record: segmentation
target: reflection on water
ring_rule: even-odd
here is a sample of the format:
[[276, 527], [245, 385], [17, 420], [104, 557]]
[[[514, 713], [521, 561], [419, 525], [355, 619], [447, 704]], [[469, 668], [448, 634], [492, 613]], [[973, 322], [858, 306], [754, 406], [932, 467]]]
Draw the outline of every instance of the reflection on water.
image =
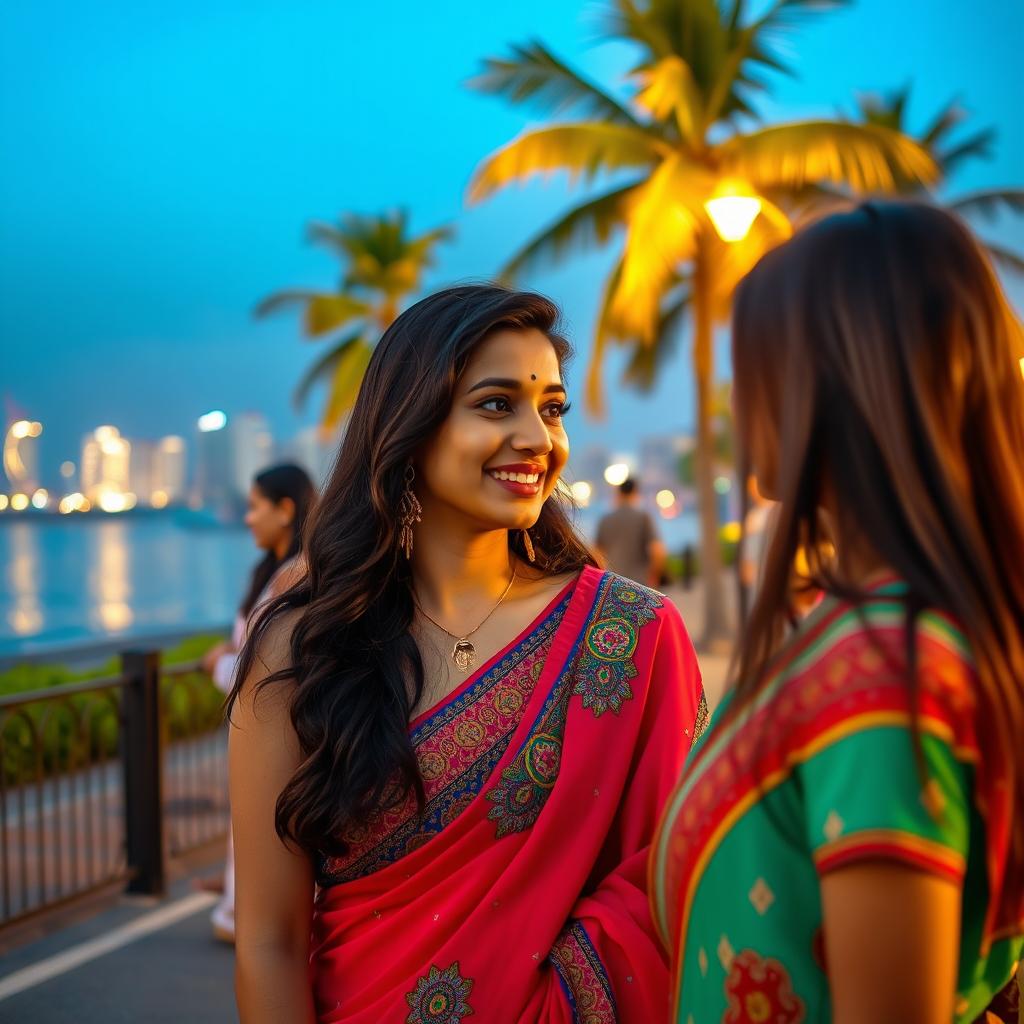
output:
[[133, 613], [129, 601], [132, 595], [129, 574], [130, 551], [127, 540], [124, 521], [101, 522], [98, 533], [98, 570], [90, 577], [90, 590], [94, 600], [92, 621], [99, 624], [101, 632], [116, 633], [126, 630], [133, 623]]
[[12, 525], [12, 550], [4, 560], [7, 566], [6, 583], [13, 598], [11, 606], [7, 611], [6, 621], [17, 636], [29, 636], [39, 633], [43, 626], [43, 613], [40, 605], [38, 536], [27, 523], [19, 522]]
[[9, 655], [54, 644], [81, 643], [118, 636], [139, 636], [172, 630], [188, 631], [222, 627], [232, 620], [247, 577], [259, 556], [245, 528], [196, 528], [179, 525], [170, 513], [166, 517], [107, 519], [81, 517], [0, 519], [0, 655]]

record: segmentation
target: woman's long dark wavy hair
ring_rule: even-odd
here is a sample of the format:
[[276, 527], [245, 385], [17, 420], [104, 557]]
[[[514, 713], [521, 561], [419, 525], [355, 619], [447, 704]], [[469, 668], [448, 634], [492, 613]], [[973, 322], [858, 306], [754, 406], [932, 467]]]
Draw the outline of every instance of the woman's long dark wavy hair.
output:
[[287, 499], [292, 500], [295, 510], [291, 528], [291, 540], [285, 555], [280, 559], [272, 549], [268, 551], [253, 571], [249, 588], [240, 608], [240, 614], [247, 618], [272, 578], [281, 565], [299, 554], [305, 525], [316, 500], [316, 488], [306, 471], [295, 464], [280, 464], [262, 471], [254, 477], [253, 483], [263, 496], [276, 505]]
[[[383, 808], [398, 806], [413, 792], [422, 808], [425, 793], [408, 731], [410, 712], [422, 695], [424, 673], [419, 651], [410, 633], [414, 612], [411, 571], [400, 547], [397, 511], [411, 460], [448, 416], [460, 376], [476, 346], [498, 330], [538, 330], [548, 335], [562, 367], [571, 356], [570, 344], [556, 331], [560, 311], [548, 298], [491, 285], [468, 285], [447, 289], [424, 299], [399, 316], [383, 335], [370, 360], [333, 472], [307, 530], [304, 545], [307, 575], [265, 607], [242, 650], [228, 713], [276, 621], [289, 616], [287, 665], [260, 681], [259, 688], [287, 679], [292, 687], [290, 713], [304, 759], [276, 803], [276, 832], [312, 855], [343, 856], [347, 848], [343, 835], [349, 826], [363, 822]], [[574, 532], [558, 488], [546, 502], [531, 533], [539, 567], [552, 576], [595, 563], [587, 548]], [[521, 531], [510, 532], [510, 549], [523, 558]]]
[[740, 436], [749, 452], [752, 433], [767, 420], [776, 432], [777, 479], [770, 481], [779, 504], [759, 591], [739, 648], [732, 716], [744, 709], [785, 640], [790, 622], [792, 567], [800, 546], [807, 551], [814, 586], [859, 604], [868, 597], [821, 554], [830, 541], [819, 513], [826, 486], [831, 492], [836, 538], [857, 538], [909, 585], [907, 630], [908, 686], [916, 706], [915, 610], [930, 608], [952, 615], [966, 634], [976, 666], [979, 737], [1008, 764], [1013, 832], [1006, 891], [1024, 891], [1024, 758], [1020, 757], [1024, 718], [1024, 335], [1002, 292], [988, 260], [965, 226], [950, 214], [919, 203], [871, 203], [827, 217], [765, 256], [742, 282], [735, 298], [733, 335], [734, 399]]

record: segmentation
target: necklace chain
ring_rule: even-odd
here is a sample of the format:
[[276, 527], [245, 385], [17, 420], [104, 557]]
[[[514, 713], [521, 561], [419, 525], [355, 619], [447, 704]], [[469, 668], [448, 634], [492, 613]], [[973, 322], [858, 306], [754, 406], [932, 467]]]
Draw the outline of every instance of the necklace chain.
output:
[[452, 632], [438, 622], [423, 609], [417, 599], [416, 605], [421, 614], [430, 622], [456, 642], [451, 655], [457, 667], [466, 672], [475, 661], [476, 654], [474, 645], [468, 639], [477, 632], [490, 618], [506, 598], [517, 578], [516, 568], [513, 564], [511, 577], [507, 585], [496, 603], [484, 618], [473, 630], [461, 635]]

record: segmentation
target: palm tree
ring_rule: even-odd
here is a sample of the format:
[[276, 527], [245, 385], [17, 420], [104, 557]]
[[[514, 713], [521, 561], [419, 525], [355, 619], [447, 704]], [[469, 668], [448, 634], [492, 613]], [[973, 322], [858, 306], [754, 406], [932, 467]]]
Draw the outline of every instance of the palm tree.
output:
[[[603, 288], [587, 385], [587, 407], [597, 414], [602, 410], [601, 363], [608, 343], [627, 344], [632, 351], [626, 380], [641, 384], [651, 381], [678, 340], [685, 318], [693, 319], [693, 367], [697, 400], [697, 476], [701, 521], [701, 564], [705, 587], [705, 643], [718, 643], [727, 637], [712, 458], [713, 329], [727, 314], [733, 287], [762, 253], [791, 234], [788, 206], [822, 183], [867, 192], [895, 190], [903, 179], [930, 183], [938, 174], [933, 160], [921, 146], [888, 127], [828, 120], [760, 126], [754, 103], [769, 88], [764, 73], [789, 70], [777, 45], [809, 16], [823, 8], [841, 6], [846, 0], [776, 0], [762, 17], [747, 19], [743, 0], [614, 0], [607, 36], [630, 43], [641, 55], [622, 100], [590, 81], [537, 41], [513, 48], [509, 58], [487, 60], [474, 88], [517, 102], [534, 101], [553, 113], [574, 113], [575, 118], [524, 133], [481, 163], [470, 187], [470, 199], [478, 202], [511, 182], [567, 170], [572, 180], [604, 178], [606, 185], [531, 239], [506, 265], [505, 275], [515, 276], [580, 247], [603, 244], [624, 235], [623, 246]], [[742, 244], [728, 244], [716, 232], [705, 203], [728, 193], [758, 197], [761, 209]]]
[[377, 337], [394, 321], [407, 299], [420, 288], [424, 271], [433, 265], [435, 246], [453, 237], [450, 229], [442, 227], [411, 238], [405, 211], [372, 216], [344, 214], [337, 225], [314, 221], [308, 228], [308, 239], [331, 250], [343, 264], [337, 292], [289, 290], [273, 294], [259, 304], [255, 314], [260, 317], [296, 304], [303, 309], [303, 331], [311, 340], [347, 328], [328, 350], [307, 369], [295, 390], [294, 401], [301, 408], [314, 384], [320, 380], [329, 380], [329, 389], [320, 425], [326, 433], [334, 430], [353, 404]]
[[[964, 108], [952, 101], [938, 111], [921, 134], [914, 136], [935, 160], [940, 172], [939, 185], [944, 186], [966, 160], [991, 158], [995, 134], [992, 128], [981, 129], [958, 141], [951, 138], [966, 116]], [[862, 123], [877, 125], [909, 135], [906, 119], [911, 89], [907, 86], [883, 96], [869, 94], [858, 98], [856, 118]], [[985, 189], [945, 201], [948, 208], [966, 217], [980, 216], [990, 218], [1005, 210], [1024, 214], [1024, 189]], [[995, 263], [1004, 269], [1024, 275], [1024, 256], [990, 241], [982, 241]], [[911, 196], [920, 196], [935, 200], [936, 196], [916, 180], [900, 181], [901, 192]]]

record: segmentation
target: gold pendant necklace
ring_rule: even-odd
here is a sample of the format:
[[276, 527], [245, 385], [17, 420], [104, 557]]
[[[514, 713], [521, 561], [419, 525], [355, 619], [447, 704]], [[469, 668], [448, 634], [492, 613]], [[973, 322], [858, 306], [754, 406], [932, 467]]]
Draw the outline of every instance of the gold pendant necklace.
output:
[[512, 576], [508, 584], [496, 603], [484, 619], [472, 630], [462, 636], [452, 633], [434, 619], [416, 602], [417, 608], [426, 619], [449, 636], [455, 642], [451, 652], [451, 658], [458, 669], [465, 674], [476, 662], [476, 650], [474, 644], [468, 639], [473, 635], [488, 621], [509, 593], [516, 579], [516, 570], [513, 564]]

